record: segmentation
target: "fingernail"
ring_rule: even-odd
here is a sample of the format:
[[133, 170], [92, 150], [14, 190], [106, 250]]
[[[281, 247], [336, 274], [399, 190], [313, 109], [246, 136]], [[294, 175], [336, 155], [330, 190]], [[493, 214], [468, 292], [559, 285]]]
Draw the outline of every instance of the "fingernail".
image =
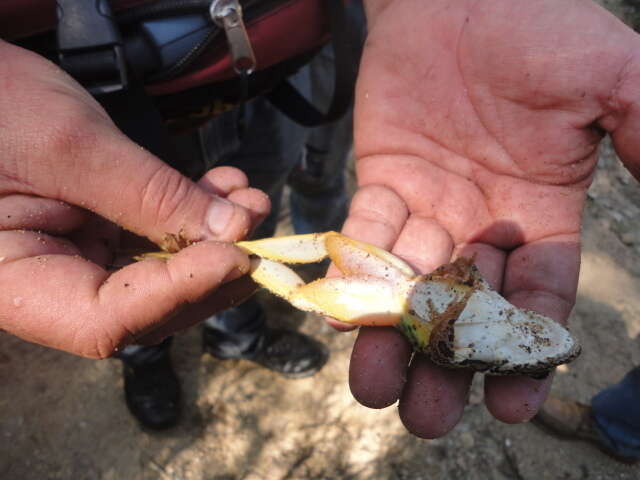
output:
[[227, 228], [234, 214], [234, 205], [226, 199], [221, 198], [217, 198], [212, 201], [207, 214], [207, 221], [209, 229], [214, 235], [219, 236], [223, 234]]

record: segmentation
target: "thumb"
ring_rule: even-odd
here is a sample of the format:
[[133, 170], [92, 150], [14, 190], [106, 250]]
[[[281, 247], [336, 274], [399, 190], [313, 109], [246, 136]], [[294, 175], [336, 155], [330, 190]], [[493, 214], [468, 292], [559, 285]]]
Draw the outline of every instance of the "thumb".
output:
[[0, 139], [8, 156], [5, 165], [12, 171], [6, 172], [13, 181], [11, 190], [56, 199], [88, 209], [159, 244], [170, 234], [182, 236], [189, 241], [212, 239], [232, 241], [243, 237], [251, 228], [250, 215], [245, 209], [203, 189], [131, 141], [116, 128], [99, 104], [72, 79], [56, 66], [37, 55], [0, 41], [0, 56], [5, 67], [0, 69], [0, 83], [7, 87], [0, 100], [0, 117], [11, 118], [11, 123], [0, 129]]
[[[251, 229], [252, 222], [250, 212], [244, 207], [206, 190], [128, 140], [118, 135], [117, 140], [96, 150], [90, 161], [94, 168], [75, 171], [75, 184], [81, 187], [67, 191], [64, 200], [77, 205], [84, 201], [85, 207], [140, 235], [144, 235], [156, 243], [161, 244], [171, 235], [177, 235], [189, 241], [211, 239], [234, 241], [245, 237]], [[95, 175], [95, 169], [118, 158], [118, 168], [106, 168]]]

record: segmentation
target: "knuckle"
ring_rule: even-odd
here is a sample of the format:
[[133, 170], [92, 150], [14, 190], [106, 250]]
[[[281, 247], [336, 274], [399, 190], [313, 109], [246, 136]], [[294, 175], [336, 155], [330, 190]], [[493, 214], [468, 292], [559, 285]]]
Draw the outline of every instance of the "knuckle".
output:
[[163, 165], [159, 165], [149, 178], [143, 189], [141, 196], [141, 214], [148, 218], [152, 218], [157, 225], [163, 225], [171, 222], [177, 216], [181, 206], [185, 203], [190, 191], [189, 180]]

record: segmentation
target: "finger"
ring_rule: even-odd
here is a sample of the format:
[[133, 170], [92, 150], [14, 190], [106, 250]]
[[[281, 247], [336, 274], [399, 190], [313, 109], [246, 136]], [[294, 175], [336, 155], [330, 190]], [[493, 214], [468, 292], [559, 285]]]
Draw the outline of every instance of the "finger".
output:
[[495, 290], [500, 291], [502, 286], [505, 264], [507, 256], [504, 251], [487, 244], [481, 243], [469, 243], [471, 244], [458, 245], [454, 250], [453, 258], [465, 257], [474, 259], [474, 263], [478, 268], [482, 276], [491, 286]]
[[16, 230], [20, 229], [41, 231], [54, 234], [65, 234], [79, 227], [86, 218], [86, 212], [81, 209], [60, 201], [28, 195], [11, 194], [0, 197], [0, 230]]
[[230, 193], [227, 198], [234, 203], [243, 207], [249, 213], [251, 226], [249, 230], [254, 231], [268, 215], [271, 209], [271, 202], [268, 196], [260, 190], [252, 188], [237, 189]]
[[245, 208], [249, 214], [250, 218], [250, 231], [253, 231], [266, 217], [269, 213], [271, 208], [271, 203], [268, 195], [258, 189], [250, 188], [248, 179], [242, 171], [233, 167], [224, 166], [215, 168], [206, 173], [198, 182], [198, 185], [210, 192], [225, 198]]
[[226, 197], [232, 192], [239, 189], [244, 189], [250, 186], [247, 176], [240, 170], [233, 167], [224, 166], [210, 169], [197, 183], [202, 188], [214, 194], [222, 197]]
[[249, 270], [249, 259], [243, 252], [228, 243], [203, 242], [184, 249], [167, 261], [152, 259], [132, 264], [110, 275], [98, 266], [78, 257], [62, 255], [51, 255], [18, 259], [0, 264], [0, 282], [3, 286], [0, 296], [0, 308], [5, 314], [2, 327], [16, 335], [37, 343], [91, 358], [104, 358], [110, 356], [119, 348], [156, 329], [185, 304], [195, 302], [209, 294], [221, 284], [242, 276]]
[[393, 253], [399, 256], [413, 267], [418, 273], [428, 273], [440, 266], [450, 261], [454, 243], [449, 235], [435, 220], [425, 218], [412, 214], [406, 222], [393, 248]]
[[[60, 200], [92, 211], [134, 232], [160, 243], [170, 234], [179, 234], [191, 241], [206, 239], [235, 240], [243, 237], [250, 230], [250, 218], [245, 209], [206, 191], [131, 141], [116, 128], [100, 106], [67, 75], [40, 57], [2, 41], [0, 48], [4, 68], [0, 72], [0, 79], [6, 87], [0, 100], [1, 110], [12, 112], [11, 136], [0, 129], [0, 138], [7, 156], [3, 160], [3, 167], [15, 169], [3, 174], [9, 175], [12, 191]], [[24, 171], [11, 166], [23, 164], [27, 145], [30, 164], [38, 167]]]
[[350, 389], [353, 395], [361, 404], [370, 408], [384, 408], [393, 404], [399, 398], [406, 380], [405, 373], [412, 351], [411, 347], [399, 331], [393, 328], [381, 327], [361, 327], [352, 352], [350, 363], [349, 378]]
[[13, 231], [0, 231], [0, 267], [4, 264], [27, 257], [34, 257], [48, 255], [81, 255], [80, 251], [73, 243], [66, 239], [52, 236], [44, 233], [34, 232], [23, 230], [15, 230]]
[[348, 216], [342, 231], [346, 235], [358, 240], [366, 242], [387, 250], [391, 249], [398, 237], [409, 215], [408, 209], [400, 197], [393, 191], [383, 186], [377, 185], [369, 185], [358, 190], [352, 200]]
[[165, 323], [150, 333], [136, 339], [136, 343], [142, 345], [150, 345], [159, 343], [167, 337], [178, 331], [189, 327], [205, 320], [213, 314], [240, 304], [251, 296], [259, 289], [259, 285], [254, 282], [249, 276], [244, 276], [224, 284], [213, 293], [197, 303], [187, 305]]
[[[403, 201], [391, 190], [385, 187], [376, 185], [370, 185], [359, 189], [353, 197], [348, 216], [344, 224], [342, 232], [349, 237], [375, 245], [389, 251], [397, 239], [408, 216], [408, 210]], [[326, 317], [327, 322], [336, 329], [345, 331], [356, 328]], [[336, 267], [331, 265], [327, 272], [327, 277], [336, 276], [340, 273]]]
[[445, 435], [457, 424], [462, 416], [468, 394], [469, 386], [474, 373], [466, 371], [447, 369], [435, 365], [423, 355], [417, 353], [412, 360], [406, 384], [399, 403], [399, 414], [404, 425], [411, 433], [422, 438], [437, 438]]
[[526, 422], [533, 418], [548, 396], [553, 378], [553, 374], [544, 379], [535, 379], [528, 377], [507, 377], [485, 376], [485, 401], [488, 409], [493, 416], [504, 423], [515, 424]]
[[[168, 234], [179, 235], [190, 241], [213, 239], [234, 241], [245, 237], [252, 227], [249, 213], [242, 207], [228, 200], [211, 194], [120, 135], [113, 135], [108, 148], [94, 155], [100, 158], [90, 160], [101, 164], [109, 160], [103, 157], [121, 158], [121, 170], [114, 179], [114, 172], [99, 170], [86, 179], [84, 169], [79, 169], [74, 178], [66, 178], [70, 184], [83, 186], [66, 192], [64, 199], [75, 204], [87, 203], [86, 198], [94, 198], [87, 208], [133, 232], [147, 237], [161, 245]], [[128, 182], [122, 185], [121, 176], [124, 171], [132, 171]]]
[[[513, 251], [507, 259], [503, 290], [504, 296], [516, 306], [538, 312], [562, 323], [566, 322], [575, 301], [580, 261], [579, 234], [569, 234], [552, 237], [525, 245]], [[537, 411], [544, 401], [550, 387], [551, 379], [537, 380], [526, 377], [505, 378], [487, 377], [485, 384], [485, 399], [488, 410], [498, 419], [508, 423], [517, 423], [529, 420]]]

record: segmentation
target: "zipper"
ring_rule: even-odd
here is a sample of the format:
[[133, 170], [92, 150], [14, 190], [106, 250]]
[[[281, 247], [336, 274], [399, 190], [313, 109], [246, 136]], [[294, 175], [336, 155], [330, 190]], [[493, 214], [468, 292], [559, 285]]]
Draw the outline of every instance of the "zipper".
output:
[[[142, 20], [146, 20], [174, 15], [194, 13], [207, 13], [210, 9], [215, 0], [162, 0], [134, 7], [121, 12], [117, 12], [117, 19], [118, 23], [126, 24]], [[290, 0], [240, 0], [239, 2], [245, 10], [245, 19], [250, 20], [265, 13]]]
[[239, 75], [250, 75], [255, 70], [256, 64], [256, 60], [243, 18], [242, 7], [239, 0], [212, 0], [210, 8], [210, 15], [214, 23], [224, 29], [229, 47], [234, 69]]
[[[152, 76], [148, 81], [152, 83], [171, 80], [182, 73], [225, 31], [233, 59], [234, 69], [238, 72], [250, 73], [255, 67], [255, 60], [246, 30], [245, 21], [251, 21], [291, 0], [163, 0], [152, 3], [135, 7], [117, 15], [117, 22], [125, 25], [144, 20], [169, 17], [173, 15], [200, 14], [208, 14], [212, 22], [211, 28], [206, 36], [179, 60], [169, 68]], [[239, 10], [241, 26], [227, 27], [233, 31], [230, 35], [225, 27], [224, 14], [231, 16], [236, 15]], [[215, 21], [214, 16], [220, 19]]]

